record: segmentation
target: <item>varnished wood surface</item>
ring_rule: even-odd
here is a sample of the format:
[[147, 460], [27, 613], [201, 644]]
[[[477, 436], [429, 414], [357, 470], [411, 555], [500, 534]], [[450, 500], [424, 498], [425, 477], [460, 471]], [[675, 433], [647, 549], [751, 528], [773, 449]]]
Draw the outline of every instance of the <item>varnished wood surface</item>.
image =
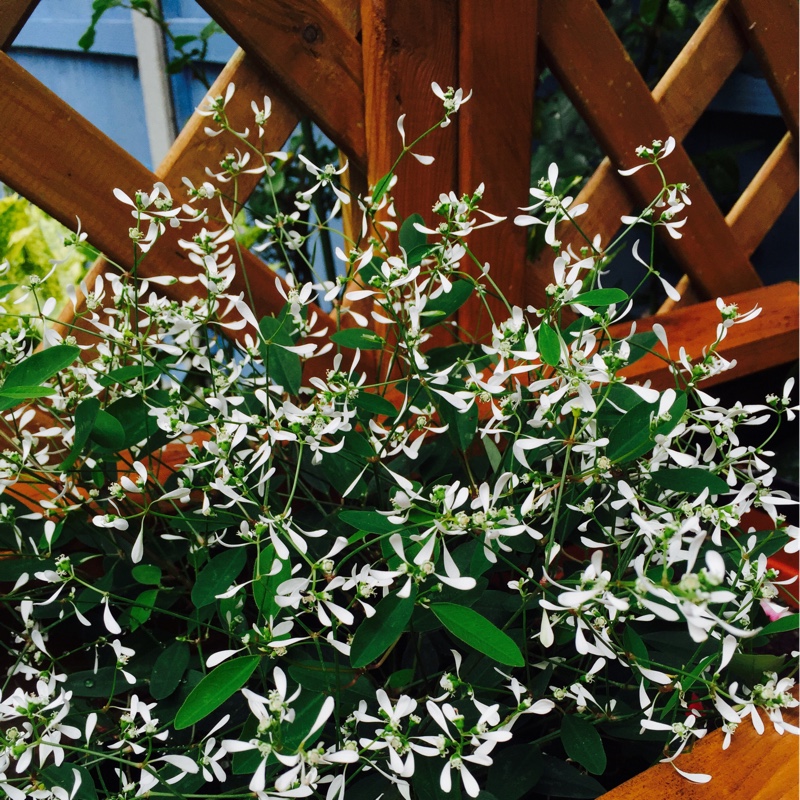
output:
[[[682, 753], [675, 763], [685, 772], [711, 774], [713, 779], [705, 784], [692, 783], [677, 773], [669, 763], [659, 763], [613, 790], [602, 795], [598, 800], [798, 800], [798, 773], [800, 766], [797, 736], [789, 733], [777, 734], [765, 713], [761, 712], [766, 729], [763, 735], [757, 734], [748, 718], [742, 722], [735, 733], [727, 750], [722, 750], [724, 734], [721, 730], [714, 731], [696, 743], [691, 751]], [[794, 725], [798, 724], [797, 709], [783, 711], [784, 719]]]
[[[543, 3], [540, 14], [540, 39], [550, 65], [568, 96], [585, 119], [615, 166], [625, 169], [640, 163], [633, 153], [638, 145], [657, 139], [664, 141], [670, 133], [669, 125], [596, 0], [571, 0], [564, 3]], [[747, 258], [738, 247], [721, 213], [682, 146], [678, 144], [664, 165], [668, 180], [686, 182], [692, 189], [693, 218], [681, 229], [682, 238], [675, 240], [664, 234], [663, 239], [682, 267], [691, 277], [697, 290], [707, 297], [726, 291], [741, 291], [758, 286], [761, 282]], [[656, 171], [644, 169], [629, 177], [626, 185], [640, 204], [648, 204], [662, 187]], [[603, 65], [604, 80], [598, 80], [598, 65]], [[724, 271], [717, 268], [719, 263], [725, 263]]]

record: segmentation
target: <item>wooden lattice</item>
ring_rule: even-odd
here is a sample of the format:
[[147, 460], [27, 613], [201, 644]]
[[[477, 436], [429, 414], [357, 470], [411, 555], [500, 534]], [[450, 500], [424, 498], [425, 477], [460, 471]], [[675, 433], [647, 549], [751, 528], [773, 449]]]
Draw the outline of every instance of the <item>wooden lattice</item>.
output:
[[[350, 159], [350, 185], [362, 189], [385, 173], [400, 147], [395, 121], [403, 112], [416, 133], [431, 124], [440, 113], [439, 102], [427, 91], [431, 81], [473, 89], [474, 95], [450, 128], [436, 132], [428, 144], [438, 155], [433, 168], [409, 161], [402, 166], [396, 204], [400, 216], [419, 211], [430, 220], [430, 208], [442, 189], [470, 192], [487, 179], [486, 208], [509, 216], [527, 202], [537, 49], [608, 155], [578, 197], [591, 205], [582, 223], [606, 242], [619, 225], [619, 217], [652, 197], [658, 187], [648, 169], [622, 181], [616, 169], [632, 165], [635, 146], [672, 134], [680, 143], [749, 48], [757, 56], [787, 124], [786, 135], [725, 218], [681, 145], [670, 158], [670, 172], [691, 184], [692, 213], [681, 240], [664, 239], [683, 271], [684, 305], [691, 299], [702, 301], [688, 309], [665, 304], [658, 319], [695, 355], [714, 330], [718, 314], [709, 300], [719, 295], [748, 307], [757, 301], [764, 309], [761, 325], [737, 326], [726, 340], [722, 354], [738, 360], [741, 374], [797, 358], [797, 288], [793, 283], [763, 288], [749, 258], [798, 189], [798, 137], [797, 6], [793, 0], [720, 0], [653, 91], [648, 89], [595, 0], [507, 0], [493, 4], [479, 0], [283, 0], [199, 0], [201, 4], [241, 47], [211, 90], [220, 95], [231, 80], [239, 89], [228, 108], [234, 125], [252, 128], [249, 101], [268, 93], [274, 105], [265, 145], [278, 150], [302, 115], [311, 117]], [[194, 115], [155, 174], [149, 172], [0, 51], [0, 115], [6, 122], [0, 153], [0, 179], [69, 226], [79, 217], [93, 244], [124, 268], [131, 263], [128, 211], [111, 200], [114, 186], [133, 191], [161, 179], [177, 194], [182, 176], [202, 181], [204, 166], [218, 162], [230, 146], [222, 137], [210, 139], [203, 134], [204, 118]], [[510, 225], [476, 233], [471, 244], [506, 294], [521, 305], [541, 305], [552, 258], [546, 253], [534, 263], [526, 262], [525, 232]], [[257, 314], [271, 313], [283, 305], [272, 275], [254, 256], [244, 253], [250, 288], [240, 278], [233, 291], [246, 291]], [[140, 274], [184, 274], [188, 268], [171, 230], [143, 261]], [[0, 20], [0, 45], [6, 50], [37, 2], [6, 0]], [[458, 322], [471, 331], [485, 330], [488, 322], [477, 301], [462, 308]], [[668, 379], [659, 359], [638, 361], [630, 373], [659, 383]], [[178, 300], [187, 288], [178, 282], [165, 290]], [[240, 200], [256, 186], [245, 178], [240, 187]], [[61, 321], [70, 327], [75, 310], [68, 308]], [[107, 265], [96, 264], [89, 281]]]

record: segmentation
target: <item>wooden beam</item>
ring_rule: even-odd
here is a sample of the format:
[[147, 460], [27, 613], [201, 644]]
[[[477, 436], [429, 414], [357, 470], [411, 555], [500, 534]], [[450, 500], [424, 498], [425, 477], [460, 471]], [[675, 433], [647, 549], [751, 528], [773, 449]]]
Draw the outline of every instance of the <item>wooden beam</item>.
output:
[[[724, 303], [735, 303], [743, 313], [758, 305], [762, 308], [760, 315], [750, 321], [732, 326], [718, 351], [727, 360], [737, 362], [735, 367], [702, 382], [702, 388], [779, 365], [796, 361], [798, 357], [798, 283], [787, 282], [738, 293], [724, 293]], [[654, 323], [663, 325], [667, 333], [672, 357], [677, 359], [679, 349], [682, 345], [695, 363], [702, 358], [703, 349], [715, 341], [717, 326], [722, 319], [714, 301], [707, 301], [685, 308], [679, 308], [666, 315], [637, 320], [637, 333], [651, 330]], [[647, 355], [623, 371], [629, 382], [650, 380], [655, 388], [664, 389], [675, 385], [674, 378], [661, 359], [654, 355]], [[612, 336], [619, 338], [628, 334], [631, 323], [623, 322], [611, 327]], [[663, 353], [663, 347], [658, 345], [657, 352]]]
[[38, 4], [40, 0], [3, 0], [2, 9], [0, 13], [0, 50], [5, 51], [12, 45], [14, 40], [19, 33]]
[[[486, 182], [486, 192], [481, 205], [489, 212], [509, 217], [507, 223], [474, 232], [464, 241], [480, 262], [491, 264], [491, 277], [514, 304], [523, 305], [526, 289], [526, 265], [527, 231], [511, 223], [519, 208], [528, 204], [530, 181], [530, 143], [532, 138], [538, 11], [538, 0], [510, 0], [489, 4], [482, 0], [459, 0], [459, 85], [473, 92], [473, 98], [458, 112], [459, 156], [458, 169], [460, 194], [472, 195], [481, 182]], [[492, 323], [481, 301], [474, 296], [459, 311], [458, 320], [461, 327], [475, 335], [489, 332]], [[505, 304], [489, 298], [489, 308], [494, 316], [506, 314]], [[469, 259], [465, 259], [461, 267], [477, 277], [479, 268]]]
[[800, 86], [798, 75], [798, 41], [800, 37], [797, 2], [793, 0], [734, 0], [733, 7], [742, 25], [743, 32], [760, 63], [766, 79], [772, 89], [785, 121], [795, 140], [799, 141], [798, 128], [798, 113]]
[[[565, 91], [590, 126], [615, 167], [625, 168], [637, 164], [634, 149], [655, 139], [666, 139], [670, 132], [669, 125], [599, 6], [594, 0], [572, 0], [568, 3], [541, 5], [540, 35], [549, 63]], [[692, 209], [680, 240], [664, 237], [676, 259], [691, 277], [698, 291], [708, 297], [726, 291], [740, 291], [757, 286], [761, 283], [750, 262], [739, 249], [722, 215], [680, 143], [664, 165], [668, 178], [690, 184], [692, 192]], [[660, 189], [660, 180], [654, 169], [645, 169], [630, 177], [626, 185], [639, 203], [648, 204]], [[604, 82], [597, 82], [598, 68], [613, 77]], [[725, 270], [716, 269], [716, 265], [725, 263]]]
[[[600, 796], [597, 800], [640, 800], [645, 797], [660, 800], [719, 800], [723, 798], [755, 800], [797, 800], [798, 749], [796, 738], [790, 734], [780, 735], [769, 723], [763, 735], [759, 735], [748, 719], [738, 726], [728, 749], [722, 749], [725, 733], [721, 730], [715, 730], [684, 751], [675, 762], [676, 766], [686, 772], [712, 774], [712, 780], [705, 784], [692, 783], [682, 776], [668, 763], [659, 763], [609, 792]], [[798, 725], [797, 708], [783, 711], [784, 719], [792, 725]]]
[[343, 21], [353, 16], [341, 13], [333, 13], [326, 2], [310, 0], [259, 0], [199, 0], [200, 4], [253, 59], [296, 101], [298, 109], [312, 118], [329, 137], [361, 168], [365, 168], [364, 106], [361, 49], [353, 31], [343, 28]]
[[[130, 194], [139, 189], [149, 189], [158, 178], [49, 91], [6, 55], [0, 52], [0, 82], [5, 87], [0, 99], [0, 118], [15, 119], [15, 124], [7, 128], [0, 156], [0, 179], [73, 230], [76, 217], [80, 218], [92, 244], [122, 268], [130, 269], [134, 249], [126, 234], [132, 219], [129, 209], [113, 199], [113, 188], [119, 187]], [[274, 287], [275, 275], [246, 250], [243, 254], [244, 269], [238, 271], [230, 291], [250, 293], [259, 300], [258, 314], [279, 311], [284, 302]], [[144, 259], [139, 268], [139, 275], [193, 275], [195, 270], [177, 244], [178, 237], [188, 235], [186, 230], [167, 228], [167, 232]], [[168, 295], [178, 300], [190, 298], [197, 290], [179, 282], [168, 288]]]
[[726, 217], [726, 221], [731, 228], [734, 236], [742, 251], [751, 255], [775, 223], [798, 190], [798, 158], [797, 145], [788, 131], [781, 141], [767, 159]]
[[[745, 54], [747, 47], [728, 0], [722, 0], [713, 7], [690, 40], [653, 90], [653, 97], [665, 119], [671, 133], [680, 141], [686, 136]], [[623, 178], [606, 157], [576, 198], [576, 203], [589, 203], [589, 210], [581, 219], [582, 226], [592, 235], [599, 233], [606, 244], [619, 227], [621, 215], [630, 213], [635, 206]], [[551, 279], [552, 254], [545, 250], [529, 269], [544, 287]], [[580, 246], [579, 235], [575, 232], [564, 236], [564, 242]], [[541, 291], [538, 297], [529, 301], [538, 306], [545, 304]]]
[[[361, 9], [363, 62], [368, 182], [373, 185], [390, 170], [403, 146], [396, 124], [401, 114], [406, 114], [405, 128], [409, 141], [435, 124], [443, 115], [442, 101], [431, 92], [431, 83], [435, 81], [444, 88], [458, 86], [457, 39], [458, 25], [456, 0], [422, 0], [416, 3], [405, 0], [362, 0]], [[398, 182], [393, 191], [398, 224], [413, 213], [420, 213], [428, 225], [437, 225], [440, 219], [431, 211], [440, 194], [458, 190], [457, 115], [448, 127], [435, 131], [415, 150], [420, 154], [435, 155], [436, 161], [429, 167], [406, 155], [397, 170]], [[449, 344], [454, 340], [438, 328], [434, 333], [432, 345]]]

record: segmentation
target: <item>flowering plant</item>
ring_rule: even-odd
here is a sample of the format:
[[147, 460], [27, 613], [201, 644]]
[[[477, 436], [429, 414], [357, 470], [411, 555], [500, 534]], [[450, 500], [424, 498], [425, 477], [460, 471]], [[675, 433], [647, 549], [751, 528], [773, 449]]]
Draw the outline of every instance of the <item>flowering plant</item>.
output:
[[[286, 301], [280, 314], [256, 318], [250, 298], [233, 294], [235, 183], [242, 171], [272, 172], [270, 158], [226, 122], [231, 89], [206, 105], [210, 132], [236, 138], [236, 152], [180, 207], [164, 185], [116, 197], [131, 207], [137, 262], [132, 272], [111, 272], [88, 288], [78, 321], [96, 335], [87, 343], [26, 317], [15, 336], [4, 331], [0, 399], [6, 445], [0, 464], [4, 658], [0, 715], [0, 787], [11, 800], [155, 797], [372, 798], [530, 797], [541, 795], [598, 796], [608, 771], [606, 741], [641, 739], [679, 771], [679, 753], [721, 721], [729, 738], [739, 723], [797, 733], [781, 710], [795, 705], [791, 663], [760, 649], [798, 621], [777, 599], [780, 577], [766, 562], [774, 552], [798, 550], [798, 531], [778, 513], [789, 498], [773, 488], [766, 446], [742, 446], [736, 431], [794, 415], [788, 392], [757, 406], [723, 407], [699, 385], [729, 365], [717, 351], [728, 330], [751, 315], [721, 301], [718, 334], [699, 361], [668, 360], [675, 384], [664, 392], [626, 382], [620, 371], [667, 339], [663, 328], [615, 337], [611, 327], [631, 306], [625, 291], [602, 286], [609, 255], [621, 245], [588, 238], [580, 253], [560, 246], [559, 231], [586, 210], [556, 193], [557, 169], [553, 164], [516, 224], [543, 225], [555, 259], [546, 308], [510, 306], [483, 265], [476, 280], [466, 268], [471, 231], [504, 220], [481, 209], [482, 186], [471, 196], [440, 195], [435, 228], [416, 215], [398, 223], [392, 211], [393, 169], [363, 198], [352, 197], [337, 181], [342, 168], [306, 164], [318, 187], [331, 185], [339, 204], [356, 204], [363, 219], [360, 241], [339, 252], [343, 279], [315, 284], [275, 280]], [[192, 300], [173, 302], [153, 290], [176, 279], [137, 277], [138, 262], [170, 225], [190, 230], [180, 244], [198, 271]], [[662, 165], [674, 142], [639, 149], [643, 167], [659, 171], [664, 187], [640, 216], [624, 219], [627, 229], [662, 226], [678, 238], [688, 204], [687, 186], [668, 183]], [[454, 327], [451, 317], [469, 298], [492, 294], [507, 307], [484, 337]], [[310, 232], [283, 215], [259, 221], [273, 254], [297, 251]], [[401, 117], [402, 158], [415, 152], [422, 137], [445, 125], [470, 95], [433, 86], [445, 109], [437, 126], [409, 143]], [[743, 519], [753, 506], [769, 514], [772, 528], [755, 532]], [[34, 322], [44, 325], [43, 348], [33, 353], [25, 334]], [[450, 332], [451, 345], [428, 347], [436, 327]], [[259, 133], [268, 122], [269, 103], [253, 107]], [[313, 304], [321, 296], [335, 309], [327, 323]], [[658, 271], [633, 248], [648, 277]]]

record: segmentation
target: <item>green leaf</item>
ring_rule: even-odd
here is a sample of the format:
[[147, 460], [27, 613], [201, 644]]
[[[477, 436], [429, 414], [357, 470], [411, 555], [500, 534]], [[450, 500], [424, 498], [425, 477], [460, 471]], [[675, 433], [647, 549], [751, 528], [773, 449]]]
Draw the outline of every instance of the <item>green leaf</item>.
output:
[[72, 692], [76, 697], [99, 697], [106, 698], [127, 692], [129, 689], [142, 685], [143, 681], [138, 678], [133, 687], [127, 682], [115, 666], [99, 667], [96, 672], [92, 670], [80, 671], [69, 675], [64, 685], [65, 689]]
[[593, 774], [600, 775], [606, 770], [607, 760], [601, 737], [595, 727], [587, 720], [571, 714], [567, 714], [562, 718], [560, 731], [562, 743], [568, 756]]
[[390, 417], [397, 417], [398, 411], [390, 401], [379, 395], [365, 391], [360, 391], [355, 401], [355, 405], [359, 408], [370, 413]]
[[539, 780], [542, 774], [543, 766], [541, 755], [537, 748], [529, 744], [519, 744], [508, 747], [497, 753], [492, 753], [493, 763], [489, 770], [487, 784], [487, 789], [503, 800], [519, 800], [528, 795]]
[[159, 585], [161, 580], [162, 572], [159, 566], [148, 564], [140, 564], [133, 567], [131, 573], [135, 581], [141, 584], [148, 585]]
[[493, 440], [490, 436], [482, 436], [482, 441], [493, 472], [497, 472], [502, 462], [503, 455]]
[[730, 673], [741, 680], [750, 687], [764, 682], [764, 672], [780, 672], [786, 660], [786, 655], [749, 654], [735, 653], [732, 658], [729, 667]]
[[704, 489], [708, 489], [711, 495], [727, 494], [731, 489], [724, 480], [710, 471], [700, 468], [683, 468], [673, 469], [667, 468], [650, 474], [651, 480], [657, 485], [663, 488], [679, 492], [684, 492], [699, 495]]
[[[39, 774], [43, 782], [48, 789], [61, 788], [65, 790], [64, 797], [68, 796], [72, 800], [98, 800], [97, 791], [90, 773], [83, 767], [67, 761], [58, 766], [52, 764], [43, 770]], [[80, 777], [81, 782], [75, 794], [71, 794], [75, 785], [75, 777], [72, 771], [77, 771]]]
[[156, 375], [161, 374], [162, 370], [158, 366], [150, 365], [135, 364], [122, 367], [112, 370], [106, 374], [98, 375], [96, 379], [99, 384], [103, 386], [110, 386], [118, 383], [123, 384], [132, 381], [141, 380], [148, 382], [154, 379]]
[[604, 787], [595, 779], [590, 776], [582, 774], [578, 769], [559, 759], [548, 755], [543, 755], [542, 759], [544, 768], [542, 776], [535, 788], [536, 794], [551, 795], [558, 798], [572, 798], [576, 800], [593, 800], [605, 792]]
[[254, 581], [252, 585], [253, 598], [260, 613], [266, 619], [273, 617], [277, 614], [279, 607], [275, 602], [278, 586], [291, 576], [291, 565], [290, 561], [281, 562], [281, 569], [274, 575], [268, 575], [273, 565], [276, 557], [273, 544], [268, 544], [261, 551], [254, 569]]
[[372, 196], [372, 202], [375, 206], [380, 202], [388, 190], [389, 184], [394, 174], [390, 172], [379, 179], [375, 186]]
[[338, 331], [332, 334], [330, 338], [333, 342], [343, 347], [354, 349], [369, 350], [382, 350], [387, 342], [380, 336], [372, 331], [358, 328], [350, 328]]
[[635, 334], [626, 338], [630, 348], [630, 356], [627, 363], [632, 364], [651, 352], [655, 347], [659, 340], [655, 333], [649, 331]]
[[18, 400], [21, 399], [31, 399], [41, 397], [51, 396], [56, 393], [55, 389], [51, 387], [25, 386], [15, 387], [4, 387], [0, 391], [0, 398], [6, 398]]
[[400, 637], [411, 618], [417, 594], [417, 587], [413, 584], [409, 597], [400, 599], [395, 591], [383, 598], [377, 605], [373, 616], [364, 620], [356, 631], [352, 644], [350, 656], [351, 664], [354, 668], [364, 667], [376, 660]]
[[225, 551], [214, 557], [203, 569], [199, 574], [191, 592], [192, 603], [198, 608], [213, 603], [216, 595], [225, 592], [239, 575], [248, 558], [244, 547], [237, 547]]
[[410, 684], [414, 677], [414, 670], [409, 668], [398, 670], [392, 673], [387, 680], [386, 683], [387, 688], [402, 688]]
[[444, 399], [437, 398], [437, 408], [442, 419], [448, 426], [448, 435], [458, 449], [465, 452], [469, 449], [476, 435], [479, 422], [479, 414], [477, 404], [473, 403], [467, 411], [458, 410]]
[[601, 289], [592, 290], [579, 295], [569, 302], [572, 304], [581, 304], [590, 307], [598, 307], [607, 306], [613, 304], [626, 302], [629, 298], [626, 292], [618, 288]]
[[183, 642], [175, 641], [159, 655], [155, 662], [151, 672], [150, 683], [150, 693], [155, 700], [162, 700], [171, 695], [178, 687], [189, 664], [190, 652], [188, 645]]
[[0, 298], [4, 297], [11, 293], [16, 287], [17, 289], [18, 284], [5, 284], [0, 287]]
[[[70, 345], [56, 345], [29, 356], [10, 370], [0, 390], [0, 394], [15, 389], [22, 387], [40, 386], [48, 380], [73, 363], [80, 353], [80, 348]], [[17, 398], [10, 397], [0, 398], [0, 410], [6, 410], [17, 404]]]
[[135, 605], [131, 605], [128, 610], [128, 614], [130, 621], [130, 626], [132, 631], [148, 620], [153, 610], [158, 594], [158, 589], [147, 589], [139, 594], [135, 601]]
[[606, 454], [614, 463], [623, 463], [647, 453], [654, 445], [656, 436], [668, 434], [680, 421], [687, 406], [687, 397], [685, 392], [679, 390], [672, 405], [668, 411], [669, 417], [651, 429], [651, 418], [658, 410], [658, 403], [643, 402], [637, 405], [620, 420], [610, 432]]
[[537, 336], [537, 342], [542, 361], [549, 366], [556, 366], [559, 364], [561, 355], [561, 340], [559, 335], [546, 321], [542, 321]]
[[430, 609], [450, 633], [476, 650], [503, 664], [510, 666], [524, 666], [525, 660], [518, 646], [509, 636], [480, 614], [470, 608], [450, 603], [433, 603]]
[[88, 440], [94, 426], [95, 420], [100, 410], [100, 404], [98, 399], [93, 397], [83, 400], [78, 406], [74, 414], [75, 430], [72, 447], [67, 457], [60, 466], [61, 471], [68, 470], [80, 454]]
[[387, 517], [375, 511], [347, 510], [339, 513], [339, 519], [351, 526], [359, 530], [380, 534], [392, 533], [398, 530], [398, 525], [389, 521]]
[[296, 395], [299, 391], [302, 380], [302, 363], [298, 354], [289, 351], [279, 345], [293, 346], [294, 342], [288, 332], [288, 325], [284, 313], [279, 317], [263, 317], [258, 325], [264, 340], [260, 344], [259, 348], [262, 355], [267, 373], [271, 380], [280, 385], [291, 394]]
[[98, 409], [90, 435], [91, 439], [101, 446], [113, 450], [118, 450], [124, 448], [126, 439], [125, 429], [119, 420], [114, 416], [106, 411]]
[[415, 222], [424, 226], [424, 218], [419, 214], [413, 214], [405, 219], [401, 226], [398, 236], [399, 244], [405, 251], [407, 255], [412, 252], [415, 248], [424, 247], [427, 243], [427, 236], [414, 227]]
[[440, 787], [440, 775], [443, 765], [438, 759], [428, 758], [421, 758], [415, 760], [415, 770], [411, 780], [417, 800], [462, 800], [461, 782], [458, 773], [454, 771], [450, 772], [453, 778], [449, 792], [442, 791]]
[[189, 727], [202, 720], [214, 711], [243, 686], [254, 672], [260, 660], [259, 655], [250, 655], [232, 659], [224, 662], [203, 678], [184, 701], [175, 718], [174, 729], [179, 730]]
[[796, 631], [800, 625], [800, 614], [794, 613], [780, 618], [769, 623], [761, 630], [759, 635], [767, 635], [791, 631]]
[[474, 282], [463, 279], [453, 281], [450, 292], [441, 294], [433, 300], [428, 301], [421, 315], [421, 324], [423, 328], [431, 326], [446, 319], [450, 316], [464, 304], [474, 291]]

